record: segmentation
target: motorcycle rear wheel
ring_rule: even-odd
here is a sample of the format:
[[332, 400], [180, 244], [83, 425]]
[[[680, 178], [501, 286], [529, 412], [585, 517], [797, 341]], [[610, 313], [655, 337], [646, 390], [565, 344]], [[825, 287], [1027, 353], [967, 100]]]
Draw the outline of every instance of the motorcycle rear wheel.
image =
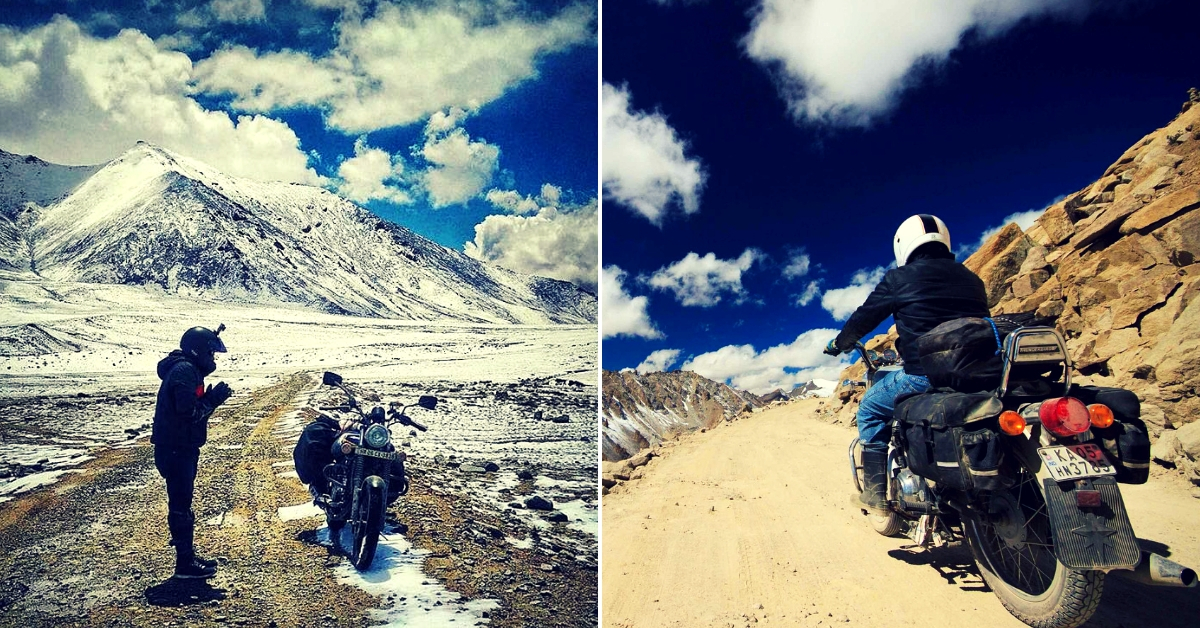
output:
[[1086, 622], [1094, 613], [1100, 601], [1105, 573], [1096, 571], [1084, 571], [1067, 568], [1054, 557], [1052, 536], [1044, 498], [1034, 476], [1024, 473], [1021, 483], [1007, 490], [1008, 495], [992, 501], [993, 514], [989, 521], [964, 521], [966, 536], [982, 577], [1010, 613], [1019, 620], [1035, 628], [1074, 628]]
[[357, 511], [353, 515], [355, 520], [351, 559], [356, 569], [361, 571], [369, 568], [376, 552], [380, 532], [382, 527], [385, 499], [382, 489], [376, 487], [364, 486], [359, 498]]

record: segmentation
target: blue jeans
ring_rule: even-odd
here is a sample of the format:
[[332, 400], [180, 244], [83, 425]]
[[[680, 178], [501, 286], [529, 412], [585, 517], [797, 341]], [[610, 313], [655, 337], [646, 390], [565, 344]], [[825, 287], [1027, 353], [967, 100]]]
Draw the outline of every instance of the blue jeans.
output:
[[925, 376], [911, 375], [900, 370], [886, 373], [881, 379], [864, 394], [856, 414], [860, 441], [864, 450], [886, 453], [890, 436], [890, 422], [893, 416], [896, 396], [910, 392], [915, 393], [928, 391], [932, 386]]

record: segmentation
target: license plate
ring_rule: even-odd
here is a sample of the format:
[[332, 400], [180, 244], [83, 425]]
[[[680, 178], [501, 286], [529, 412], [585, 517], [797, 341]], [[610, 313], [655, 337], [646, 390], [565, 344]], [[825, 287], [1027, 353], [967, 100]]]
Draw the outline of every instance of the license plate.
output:
[[396, 460], [399, 455], [395, 452], [391, 452], [379, 451], [360, 447], [355, 450], [358, 455], [388, 460]]
[[1052, 478], [1058, 481], [1117, 474], [1115, 470], [1099, 447], [1093, 444], [1082, 444], [1078, 445], [1056, 446], [1039, 448], [1038, 452]]

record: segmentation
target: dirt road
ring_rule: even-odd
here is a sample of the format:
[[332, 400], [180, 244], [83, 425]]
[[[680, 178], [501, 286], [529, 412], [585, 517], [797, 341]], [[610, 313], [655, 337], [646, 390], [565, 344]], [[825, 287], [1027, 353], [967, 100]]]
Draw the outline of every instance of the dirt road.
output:
[[[603, 580], [601, 593], [604, 625], [623, 628], [780, 625], [785, 626], [937, 626], [1016, 627], [1024, 625], [1009, 616], [975, 571], [968, 548], [952, 546], [931, 551], [901, 549], [908, 539], [879, 537], [852, 503], [846, 449], [853, 432], [808, 418], [816, 400], [777, 407], [674, 443], [643, 469], [644, 477], [618, 486], [604, 500], [602, 515]], [[1134, 528], [1145, 546], [1193, 568], [1200, 567], [1200, 504], [1185, 481], [1160, 469], [1144, 486], [1122, 486]], [[1110, 576], [1101, 606], [1088, 626], [1112, 628], [1197, 626], [1200, 616], [1200, 589], [1169, 589], [1145, 586]]]
[[[207, 446], [202, 450], [196, 493], [197, 551], [220, 562], [219, 574], [209, 581], [172, 581], [173, 550], [167, 546], [165, 489], [153, 466], [153, 449], [143, 438], [123, 448], [107, 449], [55, 484], [0, 505], [0, 626], [157, 626], [190, 625], [303, 626], [367, 626], [388, 620], [416, 625], [593, 626], [597, 603], [594, 541], [562, 524], [523, 519], [508, 511], [482, 508], [464, 488], [468, 482], [488, 482], [491, 474], [469, 473], [421, 456], [410, 458], [411, 492], [393, 508], [394, 519], [408, 524], [402, 540], [400, 525], [389, 525], [374, 571], [356, 574], [317, 517], [305, 516], [309, 495], [291, 471], [291, 448], [304, 417], [297, 415], [298, 400], [316, 384], [312, 376], [301, 372], [232, 400], [214, 415]], [[534, 491], [533, 480], [504, 489], [514, 499]], [[366, 588], [384, 586], [377, 596]]]

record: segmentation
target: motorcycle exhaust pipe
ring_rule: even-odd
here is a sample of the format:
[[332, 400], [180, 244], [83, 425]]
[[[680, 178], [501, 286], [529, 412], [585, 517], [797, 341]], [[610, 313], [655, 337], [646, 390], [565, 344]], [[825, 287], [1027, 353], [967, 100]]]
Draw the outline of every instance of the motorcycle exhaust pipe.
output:
[[1119, 572], [1124, 576], [1139, 583], [1155, 586], [1195, 587], [1197, 583], [1197, 574], [1193, 569], [1183, 566], [1157, 554], [1143, 551], [1141, 560], [1136, 568], [1132, 572], [1126, 571]]

